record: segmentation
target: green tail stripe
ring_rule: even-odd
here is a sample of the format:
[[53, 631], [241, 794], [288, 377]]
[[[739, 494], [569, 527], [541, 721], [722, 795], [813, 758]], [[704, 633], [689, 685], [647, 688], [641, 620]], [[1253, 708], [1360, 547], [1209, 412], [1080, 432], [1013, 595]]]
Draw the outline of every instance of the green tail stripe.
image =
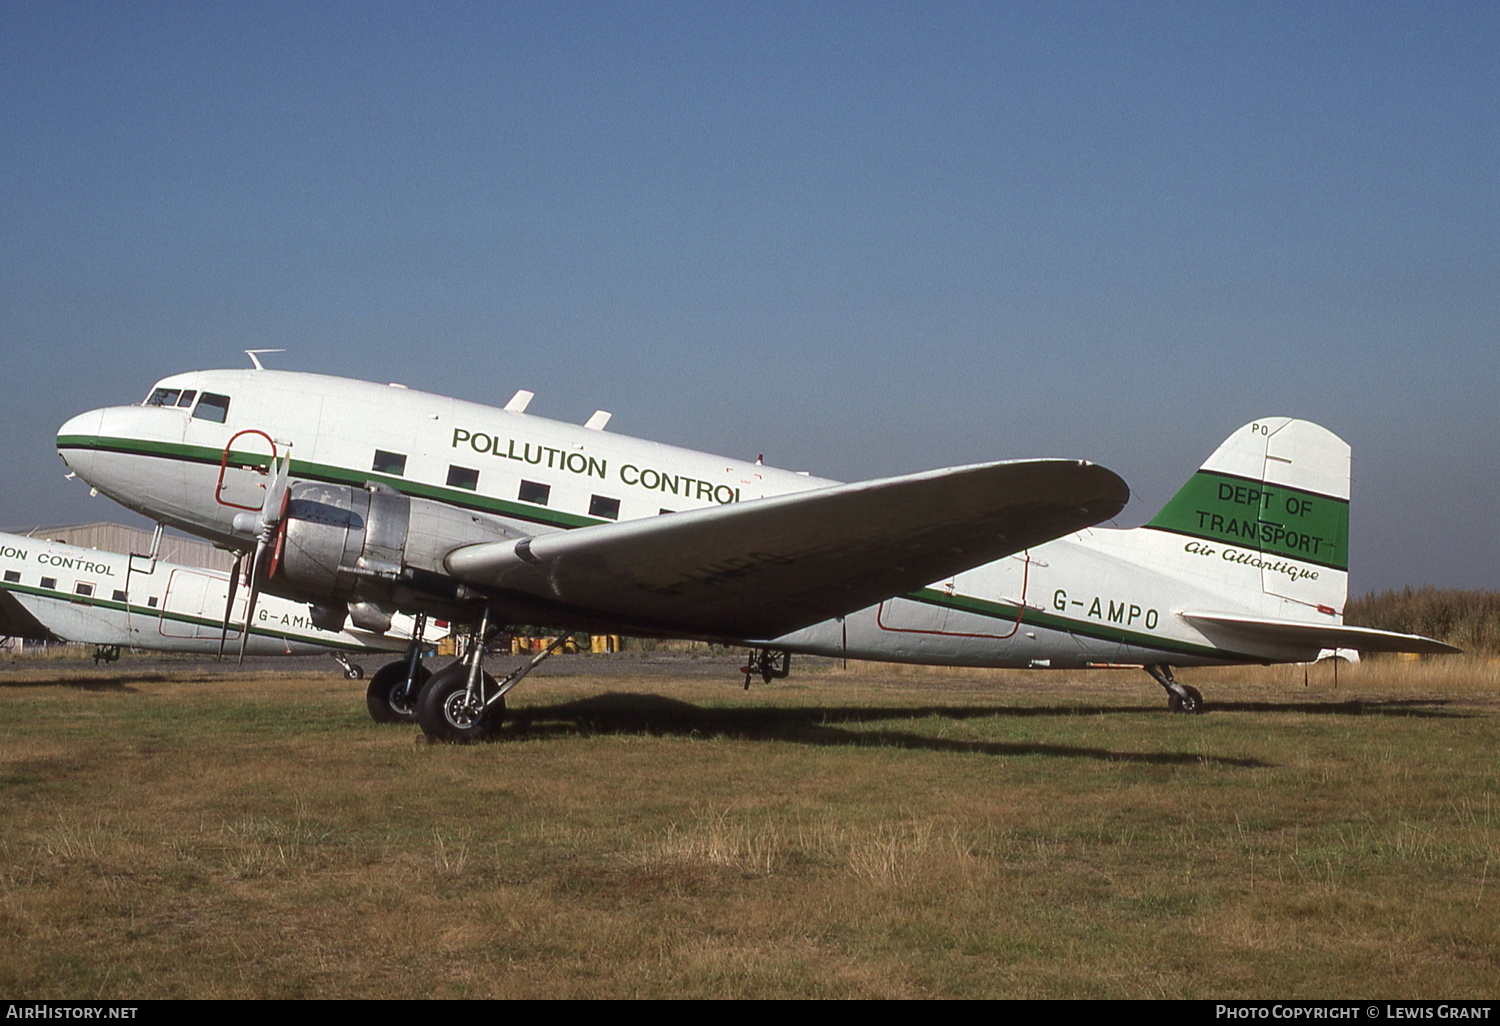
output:
[[1277, 484], [1270, 484], [1212, 471], [1199, 470], [1146, 526], [1314, 563], [1346, 572], [1348, 563], [1348, 501]]

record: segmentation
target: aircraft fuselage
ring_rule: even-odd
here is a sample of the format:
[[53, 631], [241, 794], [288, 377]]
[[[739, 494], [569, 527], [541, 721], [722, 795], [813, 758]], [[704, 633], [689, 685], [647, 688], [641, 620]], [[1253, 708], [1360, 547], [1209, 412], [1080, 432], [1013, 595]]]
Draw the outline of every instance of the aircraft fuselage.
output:
[[[150, 404], [99, 409], [71, 419], [59, 430], [58, 447], [68, 466], [100, 492], [154, 519], [244, 550], [251, 544], [248, 523], [262, 506], [272, 458], [290, 452], [293, 478], [359, 488], [372, 482], [449, 516], [468, 516], [473, 525], [433, 521], [423, 530], [440, 539], [472, 526], [476, 540], [514, 538], [823, 488], [837, 482], [399, 387], [308, 374], [255, 370], [219, 370], [178, 374], [159, 381]], [[1270, 560], [1262, 548], [1168, 530], [1091, 528], [963, 572], [870, 607], [772, 639], [741, 639], [800, 651], [862, 658], [975, 666], [1072, 667], [1106, 664], [1195, 664], [1312, 659], [1322, 646], [1309, 641], [1219, 636], [1178, 614], [1184, 610], [1238, 610], [1338, 624], [1338, 611], [1323, 599], [1343, 591], [1342, 567], [1281, 554]], [[421, 571], [441, 575], [441, 552], [436, 548]], [[396, 595], [403, 604], [417, 601], [410, 591]]]

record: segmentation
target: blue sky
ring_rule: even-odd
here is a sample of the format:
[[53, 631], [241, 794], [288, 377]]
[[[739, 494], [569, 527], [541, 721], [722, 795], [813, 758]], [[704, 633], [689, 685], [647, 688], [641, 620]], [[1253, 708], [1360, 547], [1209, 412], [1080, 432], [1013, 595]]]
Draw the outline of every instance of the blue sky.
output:
[[578, 421], [605, 407], [616, 431], [850, 479], [993, 458], [1065, 456], [1095, 459], [1124, 475], [1137, 495], [1120, 523], [1145, 521], [1227, 434], [1256, 416], [1289, 415], [1320, 421], [1355, 446], [1351, 589], [1500, 586], [1496, 388], [1500, 380], [1500, 10], [1494, 3], [1223, 4], [1207, 3], [80, 3], [11, 0], [0, 6], [0, 328], [6, 362], [3, 524], [130, 518], [63, 477], [52, 444], [57, 424], [87, 407], [140, 400], [156, 378], [181, 369], [246, 365], [243, 348], [286, 347], [273, 366], [373, 378], [500, 404], [521, 386], [538, 392], [531, 412]]

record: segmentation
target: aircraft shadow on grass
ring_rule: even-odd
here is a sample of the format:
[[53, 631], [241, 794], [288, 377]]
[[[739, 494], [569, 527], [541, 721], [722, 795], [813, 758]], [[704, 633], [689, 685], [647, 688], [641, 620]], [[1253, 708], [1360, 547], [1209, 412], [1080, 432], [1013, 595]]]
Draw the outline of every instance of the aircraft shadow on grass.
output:
[[611, 693], [574, 702], [516, 710], [514, 724], [506, 729], [508, 735], [533, 737], [554, 735], [639, 733], [700, 737], [718, 736], [750, 740], [774, 740], [822, 746], [898, 747], [915, 750], [1000, 756], [1034, 755], [1154, 764], [1210, 764], [1260, 769], [1272, 765], [1261, 760], [1186, 753], [1144, 753], [1041, 742], [1009, 742], [937, 738], [909, 731], [886, 730], [862, 731], [851, 728], [883, 721], [920, 719], [935, 717], [957, 720], [998, 716], [1087, 715], [1093, 710], [1075, 707], [1051, 709], [996, 707], [832, 707], [715, 709], [654, 695]]
[[132, 685], [162, 683], [177, 679], [158, 673], [145, 673], [103, 677], [38, 679], [18, 680], [0, 678], [0, 691], [14, 689], [64, 688], [81, 691], [137, 694], [140, 690]]
[[[1259, 759], [1209, 755], [1193, 752], [1135, 752], [1042, 742], [1003, 742], [932, 737], [909, 731], [852, 729], [885, 721], [939, 718], [961, 720], [991, 717], [1026, 718], [1157, 713], [1157, 706], [1040, 706], [803, 707], [711, 708], [656, 695], [615, 692], [567, 703], [518, 709], [506, 735], [525, 737], [638, 733], [702, 737], [719, 736], [753, 740], [779, 740], [806, 744], [886, 747], [999, 756], [1034, 755], [1160, 765], [1212, 764], [1238, 768], [1268, 768], [1274, 764]], [[1216, 712], [1299, 712], [1317, 715], [1464, 718], [1464, 714], [1440, 709], [1442, 700], [1412, 700], [1291, 703], [1225, 703], [1214, 706]]]

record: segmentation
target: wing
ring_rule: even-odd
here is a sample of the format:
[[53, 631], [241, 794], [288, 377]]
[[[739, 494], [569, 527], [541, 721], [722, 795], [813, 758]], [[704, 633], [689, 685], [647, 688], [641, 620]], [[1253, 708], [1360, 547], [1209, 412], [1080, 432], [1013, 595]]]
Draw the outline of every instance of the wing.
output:
[[514, 621], [612, 627], [618, 631], [730, 639], [776, 637], [1108, 519], [1121, 511], [1129, 495], [1125, 482], [1105, 468], [1079, 461], [1046, 460], [991, 463], [858, 483], [510, 541], [485, 542], [455, 549], [445, 560], [447, 570], [460, 580], [485, 590], [498, 613]]
[[8, 590], [0, 590], [0, 636], [56, 641], [61, 640], [32, 613], [23, 602]]
[[1306, 647], [1314, 652], [1326, 648], [1350, 648], [1365, 652], [1400, 652], [1430, 654], [1461, 653], [1461, 649], [1431, 638], [1358, 626], [1274, 620], [1204, 612], [1179, 613], [1218, 643], [1229, 648], [1246, 645]]

